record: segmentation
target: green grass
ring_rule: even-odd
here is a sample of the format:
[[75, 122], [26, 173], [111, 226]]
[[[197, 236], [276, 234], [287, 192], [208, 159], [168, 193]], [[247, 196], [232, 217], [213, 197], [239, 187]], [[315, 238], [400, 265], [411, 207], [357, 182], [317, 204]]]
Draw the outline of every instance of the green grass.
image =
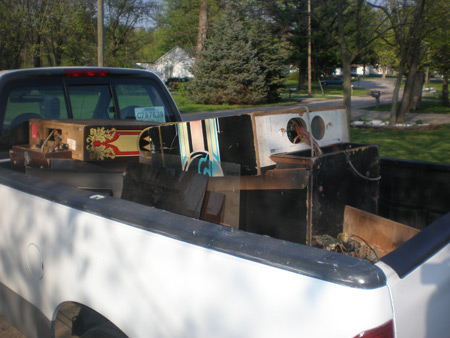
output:
[[442, 86], [443, 88], [442, 80], [440, 79], [433, 79], [425, 86], [428, 87], [432, 87], [438, 92], [442, 92]]
[[425, 87], [429, 88], [433, 88], [435, 90], [432, 92], [424, 92], [424, 97], [427, 98], [439, 100], [442, 98], [442, 89], [443, 85], [442, 84], [442, 80], [431, 80]]
[[445, 125], [434, 129], [428, 130], [423, 127], [408, 129], [403, 129], [385, 128], [375, 129], [351, 128], [351, 141], [355, 143], [377, 144], [379, 148], [380, 156], [404, 159], [417, 160], [444, 163], [450, 163], [450, 125]]
[[[421, 105], [421, 109], [416, 113], [422, 113], [445, 114], [450, 114], [450, 107], [445, 107], [441, 105], [442, 89], [442, 80], [432, 79], [430, 83], [425, 86], [434, 88], [434, 92], [423, 92], [423, 100]], [[392, 105], [390, 104], [385, 104], [378, 107], [371, 107], [367, 110], [378, 111], [386, 111], [390, 112]], [[400, 107], [401, 102], [398, 106]]]
[[[311, 86], [311, 92], [313, 97], [318, 98], [316, 97], [323, 98], [334, 98], [337, 96], [343, 96], [343, 90], [342, 86], [322, 86], [324, 91], [324, 95], [323, 95], [320, 87], [317, 81], [314, 81]], [[285, 95], [289, 95], [289, 88], [297, 88], [297, 80], [289, 79], [285, 83], [285, 89], [283, 93]], [[352, 96], [358, 96], [367, 95], [370, 91], [369, 89], [357, 88], [356, 84], [352, 92]], [[301, 90], [297, 91], [291, 96], [296, 97], [303, 98], [308, 97], [308, 88]]]
[[[190, 113], [224, 110], [235, 109], [239, 109], [255, 107], [254, 105], [231, 105], [227, 104], [217, 105], [208, 105], [198, 104], [192, 101], [181, 93], [173, 92], [172, 95], [181, 113], [185, 114]], [[299, 90], [289, 94], [289, 88], [296, 88], [296, 81], [288, 80], [286, 83], [285, 88], [281, 94], [281, 101], [273, 104], [264, 104], [258, 105], [259, 107], [275, 105], [287, 105], [295, 103], [300, 99], [308, 98], [309, 97], [307, 89], [303, 90]], [[342, 87], [336, 86], [328, 86], [324, 87], [324, 94], [323, 96], [318, 84], [316, 85], [312, 84], [312, 97], [316, 98], [331, 99], [335, 99], [339, 97], [343, 97], [343, 92]], [[366, 95], [371, 91], [367, 89], [354, 88], [352, 92], [352, 96], [359, 96]]]
[[[443, 114], [450, 114], [450, 107], [446, 107], [442, 106], [440, 101], [438, 100], [424, 100], [421, 105], [421, 110], [415, 112], [418, 113], [422, 113]], [[384, 104], [377, 107], [373, 107], [367, 108], [368, 110], [377, 111], [386, 111], [390, 112], [391, 110], [392, 104]]]
[[215, 111], [221, 110], [236, 109], [246, 108], [253, 107], [250, 105], [231, 105], [227, 104], [217, 105], [212, 105], [198, 104], [187, 98], [186, 96], [175, 93], [171, 93], [181, 113], [184, 114], [200, 112]]

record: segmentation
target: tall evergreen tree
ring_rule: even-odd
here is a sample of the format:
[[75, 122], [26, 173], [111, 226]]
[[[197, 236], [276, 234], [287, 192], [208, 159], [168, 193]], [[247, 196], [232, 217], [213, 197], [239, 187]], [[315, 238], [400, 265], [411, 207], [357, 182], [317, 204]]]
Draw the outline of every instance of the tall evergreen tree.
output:
[[236, 104], [252, 104], [273, 101], [279, 98], [279, 90], [282, 86], [281, 82], [283, 66], [282, 61], [277, 55], [278, 50], [268, 30], [265, 30], [261, 24], [255, 25], [248, 30], [235, 11], [228, 7], [220, 18], [218, 18], [213, 28], [212, 36], [207, 39], [206, 49], [196, 63], [194, 73], [195, 77], [189, 87], [188, 94], [194, 101], [209, 104], [219, 104], [223, 103]]
[[280, 100], [281, 91], [284, 87], [285, 77], [287, 70], [286, 61], [288, 57], [286, 51], [282, 49], [278, 39], [272, 35], [269, 24], [264, 21], [260, 20], [252, 23], [249, 33], [249, 37], [252, 45], [257, 51], [256, 57], [259, 62], [260, 71], [264, 74], [264, 86], [267, 91], [263, 101], [268, 102], [276, 102]]

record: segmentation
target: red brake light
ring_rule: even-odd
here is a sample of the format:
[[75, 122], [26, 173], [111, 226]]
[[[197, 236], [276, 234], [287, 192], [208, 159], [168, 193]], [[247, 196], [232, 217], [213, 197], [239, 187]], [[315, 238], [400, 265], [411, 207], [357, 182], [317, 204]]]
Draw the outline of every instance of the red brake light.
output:
[[362, 332], [353, 338], [394, 338], [394, 329], [393, 320], [390, 320], [384, 324], [375, 328], [365, 331]]
[[109, 70], [101, 69], [66, 69], [65, 72], [67, 77], [104, 77], [108, 75], [109, 75]]

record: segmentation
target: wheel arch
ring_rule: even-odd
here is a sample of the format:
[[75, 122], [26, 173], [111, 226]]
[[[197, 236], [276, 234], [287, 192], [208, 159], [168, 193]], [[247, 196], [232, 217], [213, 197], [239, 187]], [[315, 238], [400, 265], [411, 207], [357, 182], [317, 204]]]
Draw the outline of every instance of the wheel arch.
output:
[[89, 306], [73, 301], [67, 301], [58, 305], [58, 306], [55, 310], [52, 323], [52, 336], [56, 338], [70, 337], [74, 335], [81, 337], [100, 337], [123, 338], [127, 337], [115, 324], [99, 312]]

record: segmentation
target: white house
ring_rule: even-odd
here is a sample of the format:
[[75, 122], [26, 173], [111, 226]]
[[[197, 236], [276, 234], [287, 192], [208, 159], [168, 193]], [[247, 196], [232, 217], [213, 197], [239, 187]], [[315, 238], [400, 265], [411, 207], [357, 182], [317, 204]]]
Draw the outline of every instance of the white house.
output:
[[193, 78], [192, 72], [194, 64], [195, 59], [188, 54], [183, 48], [177, 46], [173, 48], [153, 63], [138, 63], [139, 66], [155, 73], [164, 81], [166, 81], [171, 78]]

